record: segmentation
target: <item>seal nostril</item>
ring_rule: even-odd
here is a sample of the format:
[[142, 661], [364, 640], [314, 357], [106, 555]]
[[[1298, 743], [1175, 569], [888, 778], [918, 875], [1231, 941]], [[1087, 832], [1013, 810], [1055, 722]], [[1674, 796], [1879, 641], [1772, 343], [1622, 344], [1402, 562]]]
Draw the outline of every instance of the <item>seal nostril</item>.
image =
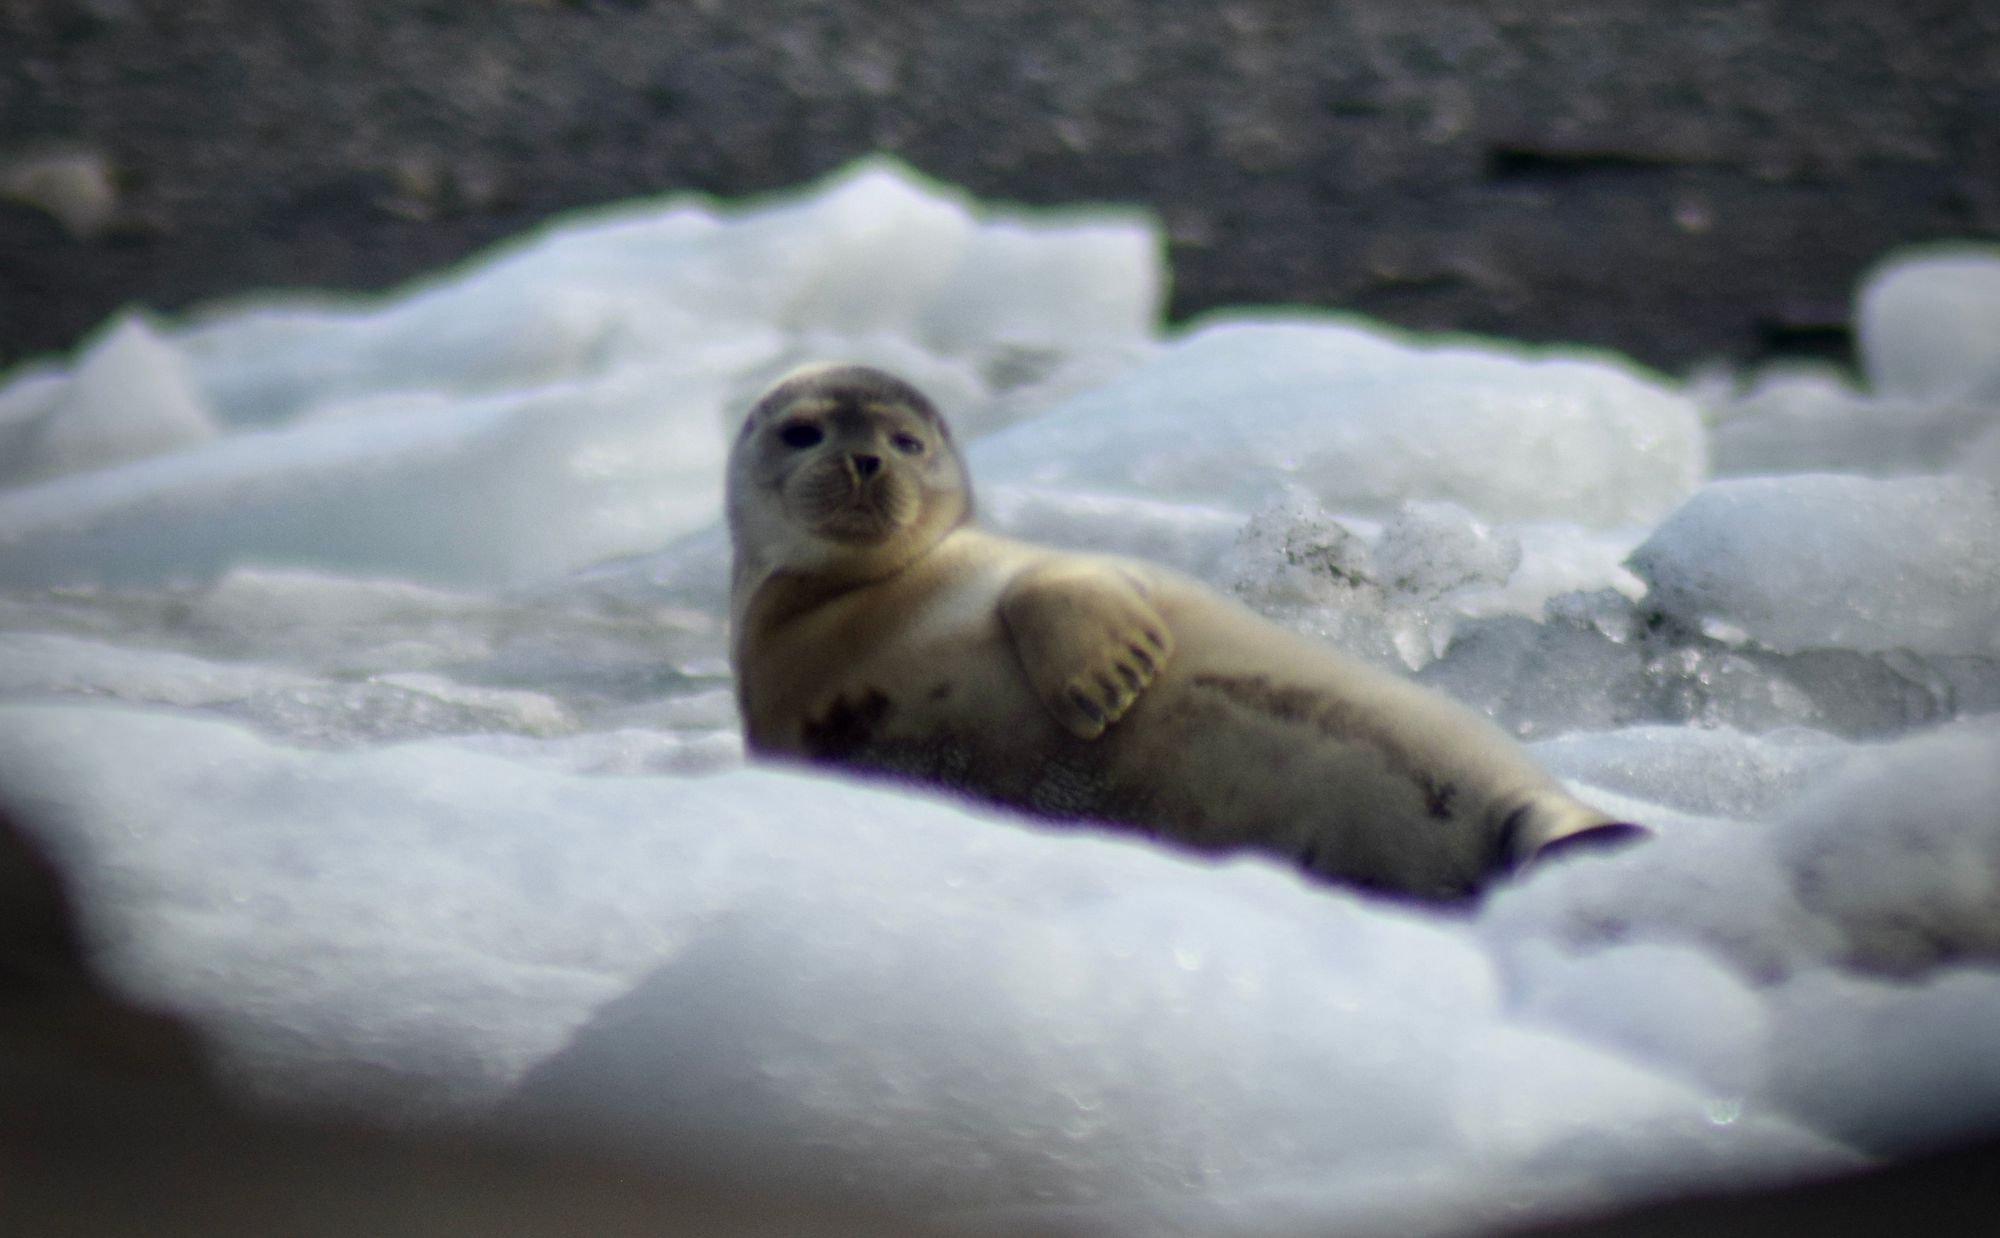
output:
[[854, 468], [857, 474], [862, 477], [869, 477], [878, 472], [881, 466], [881, 457], [872, 454], [858, 453], [851, 457]]

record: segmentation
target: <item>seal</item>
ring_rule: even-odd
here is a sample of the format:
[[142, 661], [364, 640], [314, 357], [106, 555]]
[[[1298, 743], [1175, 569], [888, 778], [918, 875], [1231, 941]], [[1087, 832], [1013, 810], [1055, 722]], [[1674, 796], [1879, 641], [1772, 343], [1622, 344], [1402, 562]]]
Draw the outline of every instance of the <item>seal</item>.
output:
[[1126, 827], [1208, 852], [1260, 847], [1337, 881], [1412, 897], [1447, 900], [1471, 896], [1493, 877], [1560, 850], [1623, 842], [1646, 833], [1577, 801], [1491, 721], [1439, 693], [1286, 630], [1187, 577], [1142, 560], [1058, 551], [993, 535], [974, 526], [971, 481], [946, 424], [928, 398], [894, 375], [862, 366], [816, 366], [784, 376], [754, 403], [730, 452], [726, 502], [733, 549], [731, 657], [747, 746], [753, 754], [830, 764], [938, 786], [1049, 818]]

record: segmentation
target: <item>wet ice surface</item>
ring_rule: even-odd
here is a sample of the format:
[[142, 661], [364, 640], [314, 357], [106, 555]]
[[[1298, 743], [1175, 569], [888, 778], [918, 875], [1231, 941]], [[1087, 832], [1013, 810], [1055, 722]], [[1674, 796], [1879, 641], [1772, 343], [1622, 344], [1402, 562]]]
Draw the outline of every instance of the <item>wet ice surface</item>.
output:
[[[1610, 357], [1408, 338], [1357, 320], [1286, 311], [1161, 332], [1159, 239], [1140, 216], [1005, 213], [879, 166], [775, 204], [644, 203], [569, 222], [384, 301], [251, 300], [174, 323], [133, 317], [0, 383], [0, 784], [79, 873], [92, 932], [122, 985], [192, 1016], [249, 1095], [406, 1122], [494, 1119], [991, 1221], [1055, 1216], [1103, 1233], [1454, 1232], [1545, 1210], [1850, 1163], [2000, 1126], [2000, 528], [2000, 374], [1990, 352], [2000, 258], [1975, 251], [1888, 262], [1858, 295], [1864, 379], [1782, 372], [1679, 386]], [[1585, 795], [1660, 832], [1647, 848], [1551, 867], [1453, 915], [1361, 898], [1257, 859], [1195, 860], [1129, 838], [1053, 828], [874, 785], [743, 765], [726, 663], [720, 465], [749, 395], [789, 364], [823, 355], [890, 365], [938, 396], [971, 456], [986, 523], [1035, 540], [1146, 555], [1494, 714]]]

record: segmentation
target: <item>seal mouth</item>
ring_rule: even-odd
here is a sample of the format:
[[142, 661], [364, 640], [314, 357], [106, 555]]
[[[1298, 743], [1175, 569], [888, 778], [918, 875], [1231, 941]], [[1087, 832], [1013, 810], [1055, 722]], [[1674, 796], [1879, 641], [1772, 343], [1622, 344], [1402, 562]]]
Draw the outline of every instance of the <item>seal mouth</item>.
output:
[[912, 524], [922, 507], [921, 490], [913, 481], [893, 469], [864, 476], [847, 467], [836, 465], [799, 477], [790, 494], [793, 511], [801, 523], [818, 535], [838, 542], [861, 542], [877, 540]]
[[860, 499], [850, 505], [827, 513], [818, 518], [813, 525], [815, 532], [831, 540], [847, 542], [875, 540], [900, 528], [901, 524], [892, 514]]

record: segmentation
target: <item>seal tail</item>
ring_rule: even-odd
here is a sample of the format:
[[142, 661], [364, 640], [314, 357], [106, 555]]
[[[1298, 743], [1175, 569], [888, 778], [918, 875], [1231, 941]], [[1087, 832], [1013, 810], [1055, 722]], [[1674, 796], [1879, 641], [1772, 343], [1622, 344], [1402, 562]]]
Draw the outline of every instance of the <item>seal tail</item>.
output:
[[1616, 850], [1654, 837], [1652, 830], [1635, 823], [1616, 820], [1574, 801], [1530, 802], [1514, 809], [1504, 821], [1500, 833], [1500, 860], [1506, 871], [1519, 872], [1561, 857], [1580, 853]]

